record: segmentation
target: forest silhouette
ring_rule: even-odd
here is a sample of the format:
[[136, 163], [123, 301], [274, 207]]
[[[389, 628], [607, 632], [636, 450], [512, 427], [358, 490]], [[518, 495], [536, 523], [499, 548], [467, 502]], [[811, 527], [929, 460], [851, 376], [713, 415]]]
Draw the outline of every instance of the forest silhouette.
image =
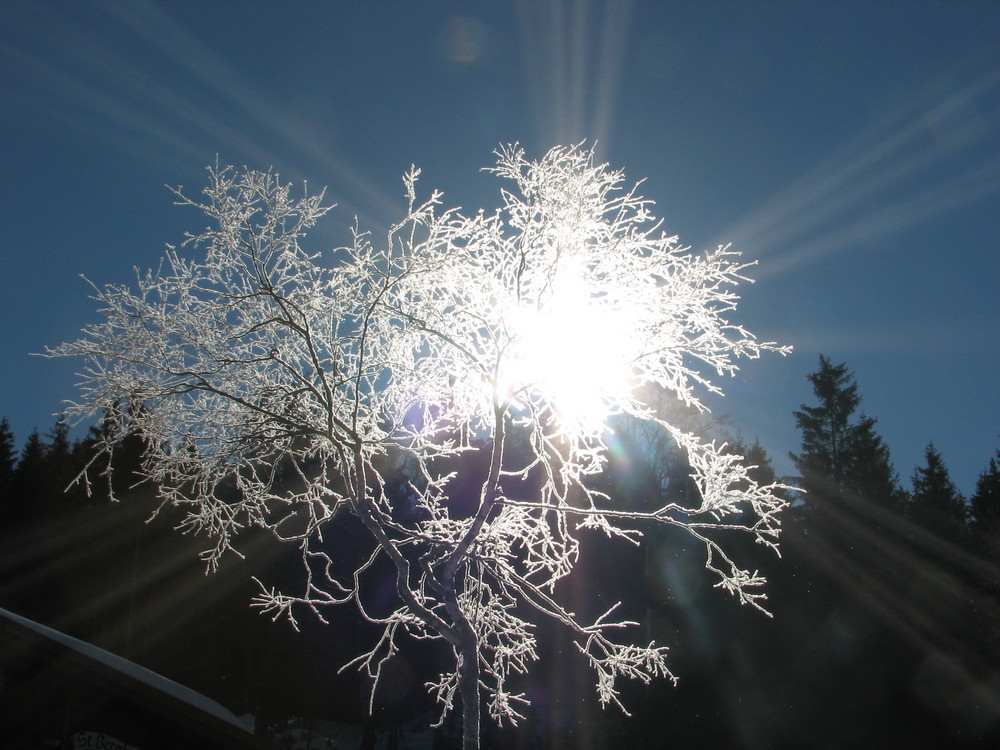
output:
[[[860, 389], [849, 369], [824, 357], [809, 377], [816, 397], [792, 415], [803, 440], [791, 457], [798, 475], [783, 480], [799, 488], [784, 514], [780, 559], [748, 541], [736, 551], [766, 575], [769, 619], [713, 588], [692, 539], [671, 527], [650, 529], [643, 546], [624, 550], [593, 535], [585, 538], [580, 565], [566, 582], [576, 612], [601, 612], [616, 601], [647, 631], [641, 639], [671, 646], [670, 665], [680, 684], [629, 685], [624, 694], [632, 716], [600, 708], [581, 656], [556, 628], [539, 628], [544, 657], [523, 680], [533, 703], [518, 728], [483, 728], [482, 747], [608, 747], [625, 741], [643, 747], [996, 747], [1000, 736], [1000, 452], [986, 460], [972, 497], [962, 498], [933, 444], [904, 487], [874, 419], [860, 411]], [[61, 419], [45, 435], [33, 431], [19, 448], [6, 418], [0, 424], [0, 606], [130, 659], [207, 695], [239, 714], [254, 714], [257, 734], [274, 739], [294, 716], [364, 725], [363, 746], [372, 747], [377, 734], [430, 723], [434, 711], [423, 684], [435, 674], [436, 646], [410, 640], [375, 699], [370, 717], [362, 677], [352, 670], [337, 672], [378, 634], [350, 610], [333, 610], [326, 626], [304, 612], [298, 632], [251, 609], [256, 576], [280, 587], [284, 576], [296, 576], [298, 550], [281, 546], [266, 534], [249, 530], [238, 546], [246, 557], [230, 556], [208, 577], [199, 556], [204, 540], [175, 532], [180, 511], [158, 505], [155, 488], [138, 481], [143, 446], [137, 438], [120, 447], [107, 468], [72, 483], [92, 458], [101, 426], [75, 442]], [[624, 420], [615, 425], [616, 451], [601, 481], [627, 504], [649, 494], [682, 500], [691, 488], [682, 450]], [[335, 561], [350, 571], [365, 551], [357, 520], [344, 513], [328, 536]], [[728, 437], [763, 485], [777, 479], [765, 449]], [[461, 738], [451, 723], [435, 735], [435, 747], [457, 747]], [[108, 502], [110, 481], [122, 502]], [[705, 425], [724, 436], [726, 426]]]

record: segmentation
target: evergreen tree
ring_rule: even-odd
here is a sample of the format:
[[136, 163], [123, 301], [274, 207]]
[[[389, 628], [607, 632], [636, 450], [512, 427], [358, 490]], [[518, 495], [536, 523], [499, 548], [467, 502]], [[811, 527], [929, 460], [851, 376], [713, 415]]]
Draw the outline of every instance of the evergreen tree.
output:
[[803, 489], [809, 496], [834, 494], [838, 492], [846, 474], [844, 455], [849, 439], [850, 428], [848, 420], [860, 403], [856, 384], [844, 364], [832, 366], [827, 358], [820, 356], [820, 370], [808, 376], [820, 405], [815, 407], [803, 404], [800, 411], [794, 412], [796, 423], [802, 434], [802, 453], [792, 457], [801, 475]]
[[72, 479], [81, 468], [74, 447], [69, 439], [69, 425], [61, 416], [44, 439], [37, 429], [33, 430], [26, 441], [11, 476], [9, 501], [5, 520], [12, 529], [22, 524], [40, 520], [51, 511], [56, 515], [64, 509], [57, 505], [65, 498], [64, 494]]
[[28, 436], [13, 472], [11, 502], [3, 520], [4, 554], [0, 559], [0, 606], [43, 622], [43, 611], [35, 605], [49, 594], [42, 586], [24, 586], [25, 577], [33, 572], [30, 560], [41, 559], [36, 556], [44, 552], [46, 536], [40, 534], [46, 466], [46, 445], [36, 428]]
[[778, 477], [775, 471], [769, 454], [756, 437], [751, 445], [746, 444], [741, 437], [729, 437], [723, 452], [738, 456], [741, 464], [747, 468], [748, 478], [759, 486], [773, 486], [778, 495], [790, 501], [795, 488], [785, 485], [782, 479]]
[[749, 475], [758, 485], [765, 486], [776, 484], [777, 478], [771, 460], [763, 447], [756, 438], [751, 446], [745, 447], [739, 443], [734, 446], [734, 450], [743, 457], [743, 463], [749, 467]]
[[51, 431], [46, 435], [47, 439], [45, 446], [45, 470], [44, 474], [45, 490], [43, 498], [45, 510], [55, 510], [53, 506], [65, 500], [65, 493], [78, 470], [74, 455], [76, 451], [69, 438], [70, 427], [64, 416], [59, 416]]
[[957, 540], [962, 536], [965, 530], [968, 513], [965, 501], [951, 480], [940, 454], [931, 442], [926, 449], [926, 466], [916, 468], [911, 481], [913, 490], [909, 507], [912, 518], [921, 525], [946, 538]]
[[982, 552], [992, 559], [1000, 561], [1000, 449], [990, 460], [987, 469], [981, 473], [978, 479], [975, 492], [970, 499], [971, 528], [977, 545]]
[[901, 511], [907, 499], [907, 494], [901, 487], [899, 477], [892, 465], [889, 449], [875, 428], [878, 420], [862, 413], [858, 422], [853, 428], [851, 445], [844, 460], [847, 468], [844, 486], [854, 497], [878, 503], [890, 510]]
[[13, 500], [13, 478], [17, 457], [14, 434], [7, 419], [3, 418], [0, 422], [0, 527], [8, 520], [8, 516]]
[[53, 427], [51, 432], [47, 434], [47, 450], [49, 455], [60, 460], [67, 459], [71, 452], [71, 446], [69, 438], [69, 426], [64, 417], [60, 416]]
[[854, 376], [844, 364], [833, 366], [829, 359], [821, 355], [819, 369], [808, 376], [819, 404], [815, 406], [804, 405], [793, 415], [802, 434], [802, 449], [800, 454], [790, 454], [801, 476], [799, 485], [805, 492], [805, 504], [812, 505], [823, 500], [831, 501], [860, 500], [870, 501], [892, 510], [898, 510], [905, 497], [891, 463], [888, 448], [875, 429], [876, 420], [862, 413], [855, 422], [851, 419], [861, 402]]
[[[789, 493], [792, 488], [782, 484], [777, 476], [770, 458], [766, 450], [756, 438], [751, 445], [746, 445], [740, 437], [727, 441], [725, 452], [738, 456], [741, 464], [746, 467], [748, 478], [759, 486], [773, 486], [776, 494], [790, 500]], [[738, 549], [734, 548], [734, 554], [745, 555], [744, 559], [752, 562], [748, 567], [759, 569], [769, 569], [770, 580], [780, 580], [779, 567], [774, 565], [774, 561], [766, 558], [759, 545], [752, 543], [740, 545]], [[781, 588], [779, 583], [772, 587], [772, 594]], [[787, 517], [789, 508], [783, 512], [783, 517]]]
[[18, 521], [23, 521], [35, 515], [34, 511], [39, 507], [39, 499], [44, 491], [45, 480], [46, 447], [39, 432], [36, 428], [29, 435], [23, 447], [13, 474], [13, 495], [18, 511], [15, 515]]

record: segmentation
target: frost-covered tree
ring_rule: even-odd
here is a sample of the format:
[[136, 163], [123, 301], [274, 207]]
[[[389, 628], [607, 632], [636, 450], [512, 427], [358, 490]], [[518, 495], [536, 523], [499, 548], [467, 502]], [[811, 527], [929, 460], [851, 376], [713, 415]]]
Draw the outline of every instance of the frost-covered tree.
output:
[[[556, 148], [534, 163], [517, 146], [499, 149], [495, 174], [512, 182], [499, 210], [468, 215], [442, 207], [439, 192], [418, 200], [415, 167], [404, 176], [408, 211], [380, 242], [356, 226], [351, 245], [327, 252], [306, 250], [302, 238], [327, 211], [322, 194], [298, 197], [271, 172], [212, 168], [203, 203], [176, 189], [178, 202], [205, 211], [213, 225], [168, 251], [160, 269], [139, 275], [134, 290], [121, 286], [95, 287], [103, 320], [49, 354], [86, 359], [82, 399], [70, 412], [80, 419], [106, 409], [105, 450], [138, 433], [148, 447], [142, 468], [165, 502], [188, 510], [183, 528], [211, 539], [206, 558], [212, 568], [239, 545], [240, 530], [256, 525], [301, 548], [303, 587], [280, 592], [262, 583], [256, 606], [290, 618], [349, 603], [381, 628], [381, 638], [353, 662], [372, 677], [372, 690], [405, 636], [446, 641], [455, 658], [429, 687], [445, 714], [461, 700], [465, 748], [477, 747], [482, 697], [495, 721], [516, 721], [527, 700], [517, 682], [538, 656], [532, 619], [550, 617], [568, 628], [593, 671], [601, 702], [618, 704], [619, 678], [670, 677], [663, 645], [630, 642], [627, 622], [612, 609], [587, 621], [564, 606], [562, 582], [577, 562], [582, 535], [596, 533], [636, 545], [650, 523], [681, 527], [701, 543], [715, 583], [742, 602], [762, 609], [764, 579], [729, 556], [721, 544], [736, 532], [774, 548], [783, 501], [775, 484], [756, 484], [738, 457], [662, 418], [642, 395], [662, 391], [702, 410], [704, 393], [719, 391], [711, 378], [734, 373], [737, 359], [780, 349], [728, 321], [746, 265], [727, 247], [696, 255], [662, 232], [648, 202], [584, 148]], [[698, 496], [690, 502], [620, 506], [597, 483], [608, 455], [607, 419], [616, 414], [657, 426], [686, 452]], [[340, 513], [356, 515], [372, 539], [371, 557], [345, 577], [332, 562], [337, 546], [324, 538]], [[365, 602], [365, 578], [387, 561], [395, 572], [396, 609], [381, 614]], [[450, 495], [457, 485], [475, 487], [472, 500]], [[400, 500], [399, 473], [405, 476], [405, 503]]]

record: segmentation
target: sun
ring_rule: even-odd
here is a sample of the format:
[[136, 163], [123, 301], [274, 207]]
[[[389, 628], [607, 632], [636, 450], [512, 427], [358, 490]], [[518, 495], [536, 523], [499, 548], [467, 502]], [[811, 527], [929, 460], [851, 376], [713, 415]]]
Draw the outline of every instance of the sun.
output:
[[566, 274], [554, 284], [544, 304], [518, 308], [512, 316], [513, 343], [507, 356], [504, 378], [513, 402], [547, 403], [562, 427], [575, 432], [601, 430], [617, 401], [632, 391], [633, 379], [631, 363], [634, 357], [633, 328], [630, 312], [620, 300], [614, 302], [605, 295], [595, 294], [581, 276]]

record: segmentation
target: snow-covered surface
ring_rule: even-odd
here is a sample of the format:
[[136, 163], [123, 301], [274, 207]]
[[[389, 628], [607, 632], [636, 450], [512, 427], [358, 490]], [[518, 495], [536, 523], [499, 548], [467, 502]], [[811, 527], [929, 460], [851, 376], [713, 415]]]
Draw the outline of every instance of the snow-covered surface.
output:
[[111, 668], [218, 718], [242, 729], [246, 729], [245, 724], [230, 711], [220, 704], [193, 690], [177, 683], [161, 675], [105, 650], [8, 611], [0, 607], [0, 616], [38, 633], [49, 639]]

